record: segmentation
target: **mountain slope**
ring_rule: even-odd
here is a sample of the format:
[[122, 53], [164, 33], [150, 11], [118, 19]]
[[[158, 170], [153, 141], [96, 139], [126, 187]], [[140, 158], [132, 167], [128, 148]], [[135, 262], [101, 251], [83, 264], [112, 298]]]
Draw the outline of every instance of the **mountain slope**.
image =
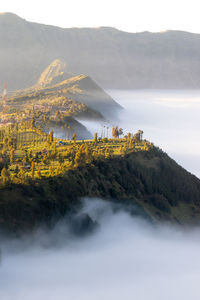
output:
[[152, 220], [161, 221], [167, 221], [180, 224], [199, 224], [200, 220], [200, 180], [186, 171], [164, 153], [155, 148], [150, 151], [139, 152], [129, 154], [124, 157], [115, 157], [111, 159], [101, 160], [97, 160], [90, 164], [70, 170], [64, 176], [57, 176], [30, 183], [30, 185], [12, 185], [0, 189], [0, 228], [7, 227], [11, 229], [27, 229], [44, 222], [49, 222], [53, 218], [59, 219], [67, 213], [76, 212], [79, 208], [79, 198], [84, 196], [95, 197], [99, 197], [129, 206], [129, 208], [137, 206], [142, 215], [149, 216]]
[[43, 71], [37, 83], [38, 86], [45, 86], [43, 87], [50, 85], [54, 79], [55, 78], [63, 76], [64, 73], [66, 68], [66, 64], [65, 63], [60, 61], [61, 60], [56, 59]]
[[67, 65], [68, 71], [77, 74], [86, 74], [91, 77], [104, 88], [200, 88], [200, 55], [199, 51], [200, 45], [200, 35], [185, 32], [175, 31], [170, 31], [159, 33], [151, 33], [147, 32], [139, 33], [126, 33], [113, 28], [84, 28], [80, 29], [76, 28], [66, 29], [28, 22], [12, 14], [0, 14], [0, 82], [8, 81], [8, 85], [11, 90], [15, 89], [24, 88], [33, 85], [38, 79], [44, 68], [57, 58], [63, 60]]
[[[13, 103], [23, 103], [21, 99], [28, 99], [29, 104], [31, 101], [35, 104], [42, 101], [43, 104], [49, 105], [52, 97], [56, 100], [61, 97], [65, 97], [61, 101], [71, 99], [76, 102], [86, 105], [89, 110], [90, 108], [91, 118], [100, 119], [104, 117], [108, 119], [112, 118], [116, 118], [117, 111], [122, 107], [116, 102], [101, 88], [93, 81], [90, 77], [83, 74], [75, 76], [68, 72], [66, 72], [66, 64], [58, 59], [56, 59], [43, 71], [36, 85], [24, 90], [20, 90], [12, 94], [11, 98]], [[60, 102], [61, 107], [63, 102]]]

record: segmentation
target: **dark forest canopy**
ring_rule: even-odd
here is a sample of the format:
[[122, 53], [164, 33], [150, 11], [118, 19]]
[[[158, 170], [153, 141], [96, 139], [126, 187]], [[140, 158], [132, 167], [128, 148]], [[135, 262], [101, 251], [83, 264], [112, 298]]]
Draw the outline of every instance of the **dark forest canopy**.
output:
[[[138, 213], [144, 215], [154, 221], [166, 221], [178, 224], [199, 224], [200, 218], [200, 180], [186, 171], [164, 153], [154, 147], [146, 151], [136, 151], [130, 150], [125, 154], [116, 155], [110, 154], [106, 157], [100, 153], [97, 155], [90, 157], [90, 163], [80, 160], [80, 154], [83, 153], [83, 144], [78, 147], [78, 151], [75, 158], [75, 165], [63, 171], [60, 169], [59, 173], [46, 177], [35, 171], [34, 179], [26, 179], [26, 184], [20, 183], [10, 184], [8, 181], [0, 187], [0, 228], [8, 228], [12, 231], [24, 229], [30, 229], [42, 223], [50, 224], [52, 220], [58, 220], [68, 214], [75, 213], [78, 211], [80, 203], [80, 197], [98, 197], [113, 201], [131, 207], [138, 206]], [[61, 165], [65, 163], [65, 160], [60, 161]], [[21, 175], [16, 175], [19, 181]], [[97, 147], [95, 143], [92, 147]], [[5, 177], [6, 173], [1, 175]]]

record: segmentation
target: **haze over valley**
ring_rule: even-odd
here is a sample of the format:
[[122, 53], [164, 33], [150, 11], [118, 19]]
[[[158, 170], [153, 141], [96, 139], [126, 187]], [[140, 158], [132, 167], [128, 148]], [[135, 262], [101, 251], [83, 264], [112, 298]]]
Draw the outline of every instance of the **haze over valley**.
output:
[[126, 132], [133, 131], [139, 128], [143, 128], [145, 137], [150, 140], [154, 141], [154, 143], [165, 151], [181, 165], [192, 173], [199, 177], [200, 177], [200, 151], [199, 132], [200, 128], [199, 119], [200, 97], [200, 90], [127, 90], [110, 90], [109, 93], [117, 102], [125, 108], [121, 113], [120, 123]]
[[83, 239], [69, 238], [65, 222], [60, 222], [52, 232], [46, 232], [39, 229], [32, 242], [30, 238], [25, 238], [21, 241], [4, 242], [0, 278], [0, 298], [6, 300], [25, 300], [28, 296], [29, 300], [56, 299], [63, 300], [67, 298], [72, 299], [92, 300], [111, 299], [120, 300], [124, 297], [128, 300], [134, 297], [141, 300], [170, 299], [197, 300], [199, 288], [199, 252], [200, 248], [199, 235], [199, 229], [193, 231], [185, 232], [180, 228], [163, 225], [156, 227], [137, 217], [131, 217], [127, 211], [121, 210], [116, 210], [115, 206], [96, 199], [86, 200], [84, 211], [88, 212], [99, 222], [100, 226], [94, 234]]
[[[199, 120], [200, 98], [200, 34], [176, 30], [168, 30], [161, 32], [125, 32], [113, 27], [64, 28], [31, 22], [13, 13], [0, 13], [0, 300], [122, 300], [189, 300], [199, 300], [200, 252], [200, 124]], [[104, 16], [109, 13], [110, 19], [117, 12], [119, 3], [114, 3], [112, 9], [102, 1], [94, 1], [88, 6], [88, 0], [84, 1], [84, 10], [80, 4], [73, 10], [74, 4], [58, 0], [55, 4], [55, 25], [57, 9], [65, 6], [66, 20], [76, 14], [77, 25], [84, 18], [98, 17], [104, 4]], [[146, 20], [146, 12], [150, 14], [153, 24], [159, 13], [159, 6], [147, 5], [143, 9], [141, 24]], [[45, 14], [53, 13], [51, 4], [46, 1]], [[134, 12], [130, 19], [126, 17], [125, 23], [132, 22], [138, 4], [134, 3]], [[120, 20], [124, 18], [125, 1], [121, 4]], [[29, 4], [19, 0], [19, 10]], [[37, 10], [39, 16], [44, 3]]]
[[62, 60], [66, 63], [68, 71], [77, 74], [86, 74], [94, 79], [102, 88], [111, 89], [160, 88], [163, 89], [172, 89], [200, 88], [200, 56], [199, 52], [200, 40], [200, 35], [187, 32], [175, 31], [170, 31], [155, 33], [148, 32], [134, 33], [129, 33], [118, 30], [114, 28], [105, 27], [95, 28], [69, 28], [65, 29], [53, 26], [43, 25], [27, 21], [14, 14], [10, 13], [0, 14], [0, 38], [1, 42], [0, 49], [0, 82], [9, 82], [10, 90], [14, 90], [28, 87], [34, 84], [38, 79], [42, 71], [54, 60], [58, 58]]

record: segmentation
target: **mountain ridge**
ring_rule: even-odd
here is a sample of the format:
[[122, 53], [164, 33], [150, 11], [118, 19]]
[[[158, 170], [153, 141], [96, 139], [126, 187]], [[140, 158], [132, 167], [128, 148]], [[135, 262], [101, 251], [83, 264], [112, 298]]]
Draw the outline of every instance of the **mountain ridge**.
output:
[[0, 38], [1, 42], [0, 49], [0, 83], [7, 82], [9, 90], [14, 90], [28, 87], [35, 84], [43, 70], [54, 60], [58, 58], [64, 61], [67, 65], [68, 71], [77, 74], [86, 74], [91, 77], [101, 86], [105, 89], [119, 88], [169, 88], [173, 89], [186, 88], [200, 88], [200, 55], [198, 50], [200, 46], [200, 35], [198, 34], [181, 31], [169, 31], [157, 33], [141, 32], [143, 33], [132, 33], [124, 32], [114, 28], [101, 27], [99, 28], [62, 28], [50, 25], [42, 25], [37, 23], [29, 22], [15, 15], [5, 14], [0, 16]]
[[25, 18], [20, 17], [19, 15], [11, 12], [0, 12], [0, 18], [2, 17], [6, 17], [13, 18], [30, 23], [46, 26], [58, 28], [63, 29], [73, 29], [77, 30], [81, 29], [85, 30], [90, 29], [101, 30], [105, 30], [116, 31], [125, 33], [130, 34], [139, 34], [143, 33], [143, 34], [147, 33], [156, 34], [160, 33], [161, 34], [169, 32], [175, 32], [192, 34], [196, 35], [200, 35], [200, 33], [196, 33], [191, 31], [170, 29], [159, 31], [150, 31], [146, 30], [142, 31], [129, 31], [123, 30], [113, 26], [107, 26], [101, 25], [103, 26], [85, 27], [79, 27], [75, 26], [69, 27], [63, 27], [58, 25], [54, 25], [48, 24], [41, 22], [31, 21]]
[[56, 58], [51, 64], [47, 66], [40, 76], [36, 84], [24, 90], [20, 90], [13, 93], [11, 97], [12, 101], [18, 101], [23, 98], [39, 100], [39, 101], [45, 96], [48, 102], [48, 96], [53, 96], [56, 100], [56, 95], [59, 99], [60, 95], [67, 99], [71, 99], [79, 103], [87, 106], [97, 116], [108, 120], [116, 119], [118, 111], [123, 108], [97, 84], [93, 79], [88, 76], [84, 74], [74, 74], [67, 72], [66, 63]]

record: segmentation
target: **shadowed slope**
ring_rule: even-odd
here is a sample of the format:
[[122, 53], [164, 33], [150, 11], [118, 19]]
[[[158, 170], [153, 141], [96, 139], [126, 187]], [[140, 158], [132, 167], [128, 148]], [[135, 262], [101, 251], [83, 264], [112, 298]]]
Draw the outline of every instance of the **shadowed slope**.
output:
[[54, 218], [59, 219], [67, 213], [76, 212], [79, 208], [80, 203], [78, 198], [86, 196], [109, 199], [127, 206], [133, 207], [137, 206], [141, 214], [148, 216], [152, 219], [158, 221], [169, 221], [174, 223], [187, 224], [195, 224], [200, 222], [200, 180], [195, 177], [178, 165], [164, 153], [155, 148], [149, 151], [140, 152], [128, 154], [124, 157], [117, 156], [111, 159], [101, 160], [97, 160], [90, 164], [70, 170], [63, 175], [37, 180], [29, 185], [11, 185], [0, 190], [0, 221], [1, 227], [8, 227], [12, 229], [30, 228], [42, 222], [49, 222]]

